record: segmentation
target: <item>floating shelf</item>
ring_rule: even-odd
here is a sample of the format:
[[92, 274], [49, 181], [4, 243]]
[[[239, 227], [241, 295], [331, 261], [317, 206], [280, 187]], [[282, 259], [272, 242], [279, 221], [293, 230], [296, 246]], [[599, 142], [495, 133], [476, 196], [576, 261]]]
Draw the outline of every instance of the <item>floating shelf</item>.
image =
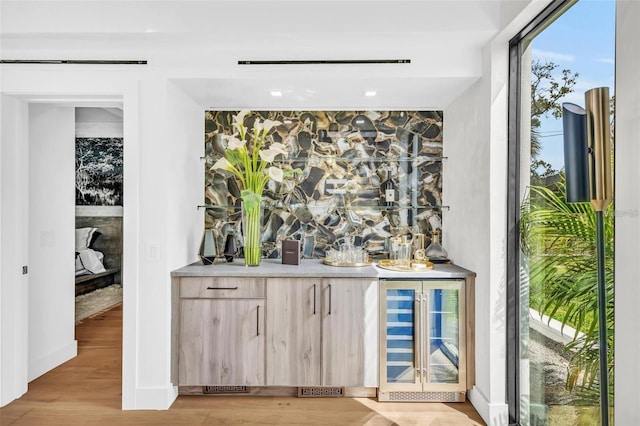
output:
[[[331, 208], [333, 210], [363, 210], [367, 209], [384, 211], [405, 210], [417, 209], [430, 210], [449, 210], [450, 206], [412, 206], [406, 205], [387, 207], [389, 206], [359, 205], [339, 205]], [[288, 209], [300, 207], [306, 207], [311, 210], [318, 209], [327, 209], [327, 206], [321, 205], [308, 205], [300, 204], [298, 205], [292, 205], [288, 206], [280, 205], [271, 205], [265, 206], [266, 208], [276, 210]], [[241, 206], [225, 205], [198, 205], [197, 209], [210, 209], [227, 210], [229, 209], [240, 210]]]
[[[449, 158], [442, 156], [420, 155], [416, 157], [411, 156], [389, 157], [352, 157], [354, 158], [339, 157], [328, 155], [319, 155], [315, 154], [308, 157], [290, 158], [284, 159], [280, 158], [276, 158], [273, 163], [276, 164], [287, 164], [299, 162], [316, 162], [320, 161], [343, 162], [364, 162], [385, 163], [430, 162], [430, 161], [441, 162]], [[213, 162], [214, 158], [213, 156], [208, 155], [200, 157], [200, 161]], [[216, 158], [220, 158], [221, 156], [217, 154]]]

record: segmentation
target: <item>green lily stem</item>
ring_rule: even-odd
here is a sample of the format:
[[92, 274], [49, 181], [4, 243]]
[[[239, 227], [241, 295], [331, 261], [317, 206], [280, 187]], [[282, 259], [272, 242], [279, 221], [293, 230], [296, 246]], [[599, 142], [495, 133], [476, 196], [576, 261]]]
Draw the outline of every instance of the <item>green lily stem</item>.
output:
[[261, 213], [261, 206], [259, 203], [258, 205], [244, 210], [245, 220], [244, 252], [245, 264], [247, 266], [256, 266], [260, 264], [261, 258], [261, 223], [260, 219]]

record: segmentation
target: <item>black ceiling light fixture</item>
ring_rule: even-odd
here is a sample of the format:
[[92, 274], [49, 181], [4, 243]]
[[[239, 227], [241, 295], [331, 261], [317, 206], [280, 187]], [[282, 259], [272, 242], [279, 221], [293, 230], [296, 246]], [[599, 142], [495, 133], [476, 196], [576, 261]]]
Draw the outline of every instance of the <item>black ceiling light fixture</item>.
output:
[[12, 59], [13, 60], [4, 59], [0, 60], [0, 64], [52, 64], [56, 65], [61, 64], [69, 64], [92, 65], [147, 65], [147, 60], [56, 60], [58, 59], [50, 60], [34, 60]]
[[356, 59], [334, 60], [330, 60], [325, 60], [238, 60], [238, 65], [328, 65], [363, 64], [410, 64], [412, 60], [408, 59]]

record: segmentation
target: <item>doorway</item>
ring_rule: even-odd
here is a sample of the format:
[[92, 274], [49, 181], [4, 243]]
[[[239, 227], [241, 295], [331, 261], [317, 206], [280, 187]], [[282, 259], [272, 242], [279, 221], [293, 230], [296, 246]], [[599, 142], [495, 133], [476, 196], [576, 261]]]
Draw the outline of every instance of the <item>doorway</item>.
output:
[[[74, 269], [73, 265], [75, 214], [74, 108], [81, 107], [124, 108], [123, 95], [85, 95], [7, 94], [2, 95], [2, 177], [2, 227], [0, 235], [2, 240], [1, 321], [2, 325], [0, 367], [1, 378], [0, 405], [6, 405], [27, 392], [28, 382], [75, 356], [77, 348], [74, 338]], [[126, 253], [136, 253], [136, 240], [123, 238], [122, 266], [130, 264], [127, 274], [136, 275], [136, 265], [126, 261]], [[123, 329], [123, 363], [133, 358], [126, 348], [135, 349], [135, 332], [125, 333]], [[132, 135], [134, 146], [130, 153], [135, 155], [137, 115], [133, 108], [123, 133]], [[123, 401], [128, 401], [134, 383], [123, 379]], [[120, 219], [130, 228], [122, 233], [136, 232], [135, 220], [126, 221], [124, 209]], [[65, 142], [61, 146], [46, 142], [58, 137]], [[127, 90], [131, 102], [137, 99], [134, 89]], [[53, 258], [61, 252], [60, 272]], [[38, 286], [33, 276], [45, 277]], [[32, 297], [37, 298], [39, 305], [33, 307]], [[34, 347], [31, 341], [37, 341], [40, 347]], [[135, 181], [138, 174], [134, 172], [131, 182]], [[39, 141], [36, 149], [30, 142]], [[36, 355], [32, 353], [33, 348], [40, 350]], [[64, 155], [65, 161], [56, 161]], [[38, 162], [34, 164], [31, 158], [37, 158]], [[59, 187], [62, 192], [51, 190]]]
[[76, 323], [116, 305], [122, 301], [123, 200], [123, 112], [121, 107], [75, 107], [75, 244], [76, 248], [75, 267], [75, 319]]

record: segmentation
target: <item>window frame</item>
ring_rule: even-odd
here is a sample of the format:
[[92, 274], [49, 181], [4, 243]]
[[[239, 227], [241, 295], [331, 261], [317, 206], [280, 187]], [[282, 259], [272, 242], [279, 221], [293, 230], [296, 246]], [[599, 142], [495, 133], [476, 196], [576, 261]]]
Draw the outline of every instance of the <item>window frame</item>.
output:
[[520, 178], [521, 166], [520, 161], [522, 116], [521, 118], [523, 94], [521, 88], [522, 66], [522, 54], [535, 37], [579, 0], [554, 0], [509, 41], [509, 93], [508, 97], [507, 202], [506, 278], [506, 317], [507, 321], [506, 338], [506, 400], [508, 407], [509, 425], [521, 425], [520, 394], [520, 296], [521, 292], [520, 279], [520, 253], [519, 249], [520, 235]]

